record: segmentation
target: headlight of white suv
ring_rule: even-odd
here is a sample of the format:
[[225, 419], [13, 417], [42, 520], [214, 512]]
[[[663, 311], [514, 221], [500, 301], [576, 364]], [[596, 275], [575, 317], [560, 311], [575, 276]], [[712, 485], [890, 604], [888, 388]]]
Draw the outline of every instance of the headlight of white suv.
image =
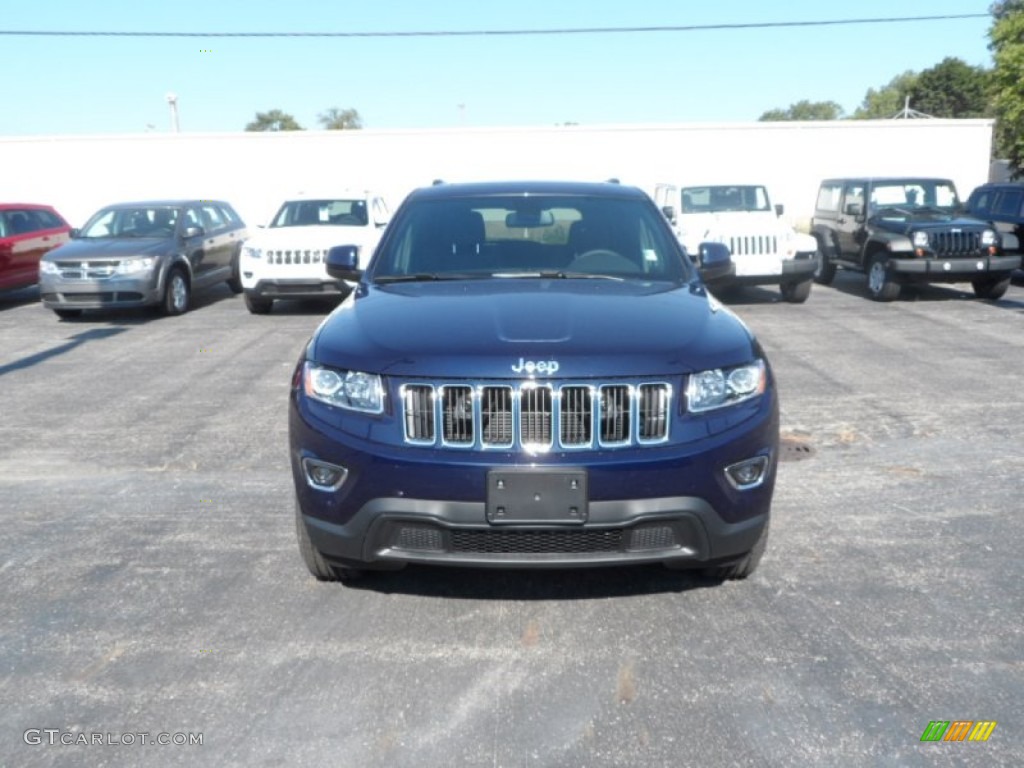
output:
[[749, 364], [727, 369], [716, 369], [704, 371], [690, 375], [686, 390], [688, 411], [698, 413], [737, 404], [761, 394], [765, 391], [767, 372], [763, 360], [757, 360]]
[[262, 248], [251, 246], [244, 246], [242, 250], [244, 256], [256, 260], [260, 260], [262, 257]]
[[304, 366], [303, 375], [304, 391], [307, 396], [330, 405], [371, 413], [381, 413], [383, 409], [384, 391], [380, 375], [354, 371], [346, 371], [332, 368], [307, 361]]
[[924, 231], [915, 231], [912, 235], [912, 243], [915, 248], [927, 248], [929, 244], [929, 240], [928, 233]]

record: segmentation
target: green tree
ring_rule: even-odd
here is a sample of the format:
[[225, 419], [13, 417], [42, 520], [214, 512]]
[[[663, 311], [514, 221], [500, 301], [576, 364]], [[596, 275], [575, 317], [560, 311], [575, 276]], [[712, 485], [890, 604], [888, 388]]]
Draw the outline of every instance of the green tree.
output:
[[982, 67], [969, 65], [959, 58], [948, 57], [940, 63], [921, 72], [909, 89], [910, 104], [913, 109], [934, 117], [947, 118], [977, 118], [991, 116], [988, 88], [990, 72]]
[[909, 70], [891, 79], [889, 83], [876, 90], [872, 88], [868, 90], [862, 103], [851, 116], [855, 119], [883, 119], [895, 117], [905, 107], [905, 99], [911, 92], [918, 78], [918, 74]]
[[293, 116], [278, 109], [273, 109], [266, 112], [257, 112], [255, 119], [246, 125], [245, 130], [257, 132], [260, 131], [286, 131], [303, 130]]
[[841, 118], [843, 114], [843, 108], [837, 103], [832, 101], [820, 102], [812, 102], [808, 100], [802, 100], [791, 105], [786, 109], [775, 109], [764, 112], [760, 117], [758, 121], [794, 121], [817, 120], [836, 120]]
[[319, 115], [318, 120], [326, 130], [349, 130], [362, 128], [362, 121], [357, 110], [353, 109], [341, 109], [336, 107], [332, 107]]
[[1021, 75], [1024, 70], [1024, 0], [1007, 0], [993, 4], [990, 9], [994, 18], [989, 34], [989, 47], [993, 54], [994, 63], [990, 83], [993, 110], [997, 118], [995, 142], [996, 154], [1009, 160], [1012, 171], [1019, 175], [1024, 168], [1024, 79]]

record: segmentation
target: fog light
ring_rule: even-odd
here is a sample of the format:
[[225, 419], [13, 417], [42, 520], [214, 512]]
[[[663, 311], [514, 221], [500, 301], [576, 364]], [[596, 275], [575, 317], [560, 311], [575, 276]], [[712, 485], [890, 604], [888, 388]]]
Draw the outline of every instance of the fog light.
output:
[[324, 491], [335, 491], [343, 484], [347, 476], [347, 469], [342, 467], [317, 460], [308, 458], [303, 458], [302, 463], [307, 482], [312, 488]]
[[766, 476], [768, 465], [768, 456], [758, 456], [726, 467], [725, 471], [727, 479], [736, 490], [748, 490], [759, 486], [763, 483]]

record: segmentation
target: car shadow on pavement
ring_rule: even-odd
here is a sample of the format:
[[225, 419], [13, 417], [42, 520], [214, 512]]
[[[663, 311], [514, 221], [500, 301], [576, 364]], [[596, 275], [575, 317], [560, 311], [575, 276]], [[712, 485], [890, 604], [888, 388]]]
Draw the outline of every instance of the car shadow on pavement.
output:
[[340, 304], [340, 300], [331, 298], [326, 300], [314, 299], [305, 300], [293, 299], [275, 299], [271, 312], [272, 315], [297, 316], [317, 315], [326, 316]]
[[672, 571], [660, 565], [640, 565], [577, 569], [503, 569], [445, 568], [411, 565], [399, 571], [368, 572], [362, 578], [346, 583], [346, 588], [373, 591], [388, 594], [395, 593], [428, 597], [492, 600], [580, 600], [679, 592], [718, 586], [721, 582], [701, 575], [699, 571]]
[[730, 286], [726, 287], [711, 288], [711, 293], [722, 302], [728, 305], [753, 305], [779, 303], [783, 303], [780, 290], [777, 286], [768, 287], [754, 286]]
[[108, 338], [122, 333], [129, 329], [122, 327], [109, 327], [107, 328], [94, 328], [74, 335], [66, 342], [47, 350], [30, 355], [10, 363], [0, 365], [0, 376], [15, 371], [31, 367], [57, 356], [64, 354], [79, 346], [88, 342]]
[[[1005, 298], [993, 301], [978, 300], [969, 284], [920, 283], [902, 286], [899, 297], [893, 303], [901, 303], [918, 301], [927, 302], [952, 301], [961, 301], [965, 300], [978, 301], [994, 306], [1014, 308], [1023, 304], [1014, 298]], [[839, 270], [831, 287], [836, 290], [845, 294], [862, 298], [868, 302], [873, 302], [868, 293], [865, 275], [849, 270]]]

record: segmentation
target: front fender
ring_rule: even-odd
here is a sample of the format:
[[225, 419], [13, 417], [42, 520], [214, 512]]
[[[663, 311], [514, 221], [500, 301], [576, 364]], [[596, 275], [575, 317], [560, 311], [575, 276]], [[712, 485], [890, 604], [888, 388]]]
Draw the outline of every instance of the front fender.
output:
[[870, 253], [880, 247], [892, 253], [911, 253], [915, 250], [909, 236], [895, 234], [886, 236], [875, 236], [869, 239], [865, 244], [865, 253]]
[[808, 234], [800, 233], [795, 233], [793, 241], [796, 253], [816, 253], [818, 246], [818, 242], [815, 237]]

